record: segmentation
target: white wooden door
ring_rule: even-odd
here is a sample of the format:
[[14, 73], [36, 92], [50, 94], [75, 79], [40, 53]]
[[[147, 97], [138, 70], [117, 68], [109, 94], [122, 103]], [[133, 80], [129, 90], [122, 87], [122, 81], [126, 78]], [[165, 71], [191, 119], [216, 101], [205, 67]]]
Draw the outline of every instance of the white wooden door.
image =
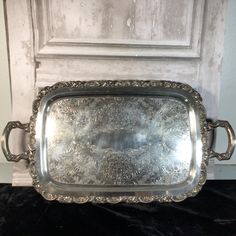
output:
[[[93, 0], [6, 0], [6, 11], [9, 45], [10, 68], [13, 103], [13, 120], [29, 121], [33, 99], [39, 88], [61, 81], [76, 80], [107, 80], [141, 79], [172, 80], [188, 83], [202, 94], [208, 113], [208, 117], [216, 118], [223, 47], [225, 17], [227, 0]], [[14, 168], [13, 185], [28, 185], [32, 183], [24, 163], [17, 163]]]

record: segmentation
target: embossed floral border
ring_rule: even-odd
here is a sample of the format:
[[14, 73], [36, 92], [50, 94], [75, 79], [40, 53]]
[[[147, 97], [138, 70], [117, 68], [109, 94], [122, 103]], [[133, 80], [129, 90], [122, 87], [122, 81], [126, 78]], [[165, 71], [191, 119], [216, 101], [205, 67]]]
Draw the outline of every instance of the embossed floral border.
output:
[[[111, 203], [126, 202], [133, 203], [142, 202], [146, 203], [154, 201], [165, 202], [177, 202], [182, 201], [188, 197], [193, 197], [200, 191], [206, 180], [207, 176], [207, 168], [209, 156], [209, 150], [207, 140], [207, 129], [206, 112], [202, 103], [202, 99], [199, 93], [190, 86], [182, 83], [171, 81], [163, 81], [153, 80], [149, 81], [141, 80], [121, 80], [117, 81], [109, 80], [95, 81], [78, 81], [60, 82], [53, 85], [45, 87], [39, 92], [37, 97], [33, 103], [33, 113], [30, 119], [30, 153], [29, 157], [30, 167], [30, 173], [33, 180], [33, 186], [46, 200], [56, 200], [69, 203], [73, 202], [78, 203], [92, 202], [101, 203]], [[185, 91], [187, 93], [191, 96], [198, 110], [200, 119], [200, 129], [202, 145], [202, 152], [201, 175], [199, 181], [193, 189], [186, 193], [176, 196], [150, 195], [150, 193], [134, 196], [95, 196], [73, 196], [61, 194], [51, 194], [44, 189], [39, 180], [36, 165], [36, 126], [36, 122], [41, 101], [44, 96], [53, 91], [64, 88], [93, 88], [121, 88], [128, 87], [133, 88], [137, 87], [144, 88], [171, 88]]]

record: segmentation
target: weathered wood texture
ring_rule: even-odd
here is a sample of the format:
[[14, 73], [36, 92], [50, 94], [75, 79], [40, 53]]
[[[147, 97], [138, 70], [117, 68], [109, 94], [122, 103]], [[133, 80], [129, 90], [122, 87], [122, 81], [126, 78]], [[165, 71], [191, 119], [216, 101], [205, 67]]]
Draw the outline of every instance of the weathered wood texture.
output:
[[[9, 55], [10, 63], [10, 73], [12, 97], [12, 120], [19, 120], [22, 122], [29, 122], [29, 117], [31, 116], [32, 108], [32, 100], [34, 99], [35, 79], [35, 71], [34, 54], [33, 43], [32, 22], [29, 14], [30, 10], [30, 6], [28, 1], [10, 1], [6, 1], [6, 9], [8, 36]], [[13, 171], [13, 184], [18, 185], [30, 185], [32, 181], [29, 174], [26, 170], [25, 163], [21, 161], [21, 163], [14, 164]], [[24, 142], [22, 137], [16, 136], [12, 141], [14, 145], [13, 151], [17, 150], [19, 146], [24, 146]]]
[[[227, 0], [180, 0], [176, 1], [170, 0], [123, 0], [119, 1], [111, 0], [66, 1], [62, 0], [7, 0], [6, 5], [6, 12], [8, 23], [12, 92], [13, 96], [13, 119], [27, 122], [31, 113], [31, 106], [33, 98], [39, 88], [59, 81], [72, 80], [117, 79], [158, 79], [173, 80], [188, 83], [202, 93], [209, 116], [213, 118], [217, 116], [217, 111], [224, 33]], [[13, 179], [13, 185], [28, 185], [31, 181], [24, 164], [16, 164]], [[20, 144], [15, 141], [16, 146]]]
[[43, 1], [33, 1], [33, 11], [35, 31], [37, 35], [36, 39], [37, 53], [37, 57], [47, 57], [51, 55], [63, 56], [67, 55], [74, 56], [88, 55], [99, 56], [112, 56], [137, 57], [141, 56], [150, 57], [184, 57], [197, 58], [200, 56], [201, 36], [202, 23], [204, 10], [204, 0], [180, 0], [176, 1], [168, 0], [150, 0], [146, 1], [140, 0], [123, 0], [119, 1], [113, 0], [86, 1], [82, 0], [70, 2], [66, 1]]

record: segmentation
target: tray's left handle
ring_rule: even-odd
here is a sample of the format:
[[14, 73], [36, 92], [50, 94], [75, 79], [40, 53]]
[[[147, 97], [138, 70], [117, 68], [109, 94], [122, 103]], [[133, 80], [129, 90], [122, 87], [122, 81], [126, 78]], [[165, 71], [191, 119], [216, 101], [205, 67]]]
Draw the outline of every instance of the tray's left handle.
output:
[[1, 142], [2, 150], [5, 156], [8, 161], [17, 162], [22, 159], [28, 159], [30, 152], [30, 150], [28, 150], [20, 154], [12, 154], [9, 148], [9, 137], [12, 129], [18, 128], [22, 129], [26, 132], [29, 132], [29, 123], [23, 124], [21, 122], [17, 121], [10, 121], [12, 122], [8, 122], [3, 132]]
[[236, 139], [234, 131], [232, 127], [229, 123], [228, 121], [220, 120], [217, 121], [213, 123], [212, 122], [208, 122], [208, 131], [210, 131], [218, 127], [224, 128], [226, 130], [228, 138], [228, 144], [226, 152], [222, 153], [218, 153], [211, 149], [209, 150], [210, 152], [210, 158], [212, 158], [216, 157], [219, 161], [224, 160], [229, 160], [232, 155], [234, 151], [236, 142], [235, 137]]

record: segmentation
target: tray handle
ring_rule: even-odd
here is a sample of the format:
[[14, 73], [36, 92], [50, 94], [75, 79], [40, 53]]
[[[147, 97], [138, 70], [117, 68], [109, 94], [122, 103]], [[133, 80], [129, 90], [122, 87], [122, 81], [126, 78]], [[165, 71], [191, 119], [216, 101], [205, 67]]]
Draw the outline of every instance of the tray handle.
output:
[[22, 159], [23, 159], [27, 160], [29, 156], [30, 152], [30, 150], [28, 150], [20, 154], [12, 154], [9, 148], [9, 137], [12, 130], [13, 129], [18, 128], [22, 129], [26, 132], [29, 132], [29, 123], [23, 124], [21, 122], [17, 121], [10, 121], [12, 122], [8, 122], [3, 132], [1, 142], [2, 150], [7, 160], [13, 162], [17, 162]]
[[217, 121], [212, 123], [213, 122], [208, 122], [207, 127], [208, 131], [211, 131], [216, 128], [220, 127], [225, 129], [227, 133], [228, 139], [228, 144], [226, 152], [222, 153], [218, 153], [211, 149], [210, 150], [209, 157], [212, 158], [216, 157], [219, 161], [224, 160], [229, 160], [233, 153], [235, 148], [235, 135], [234, 131], [232, 127], [229, 123], [228, 121], [220, 120]]

